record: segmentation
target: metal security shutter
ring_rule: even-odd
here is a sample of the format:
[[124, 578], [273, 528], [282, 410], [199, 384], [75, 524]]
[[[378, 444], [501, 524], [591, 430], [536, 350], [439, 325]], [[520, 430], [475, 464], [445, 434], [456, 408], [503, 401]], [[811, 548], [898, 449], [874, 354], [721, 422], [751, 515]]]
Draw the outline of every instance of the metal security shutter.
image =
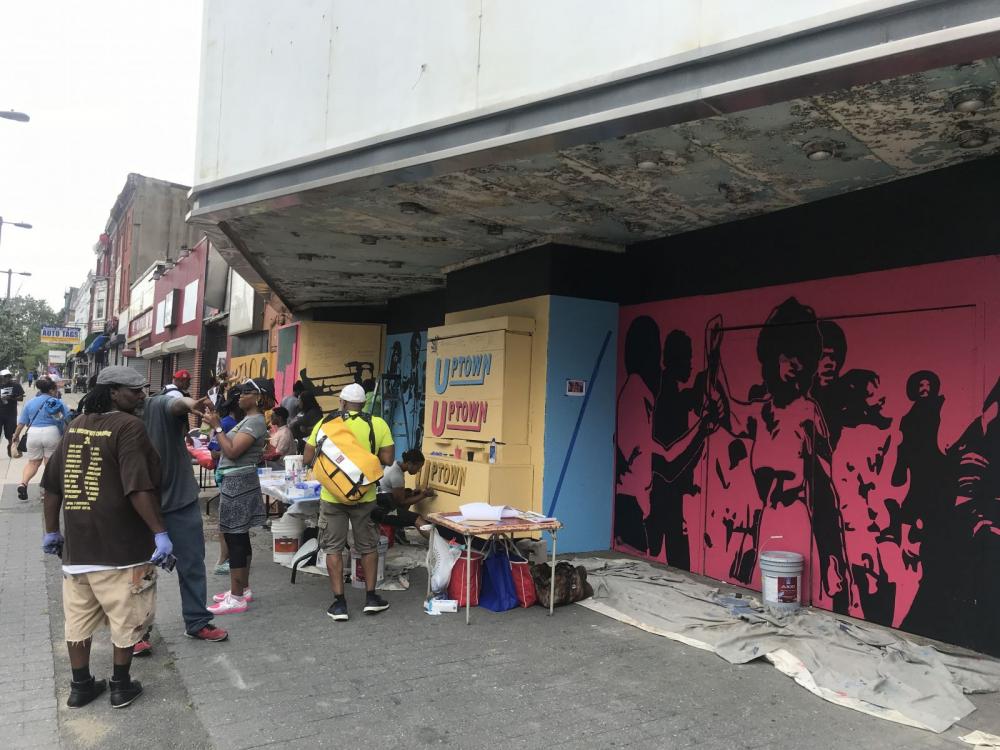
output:
[[182, 370], [186, 370], [194, 377], [197, 372], [196, 365], [196, 352], [195, 350], [181, 352], [175, 355], [174, 371]]
[[155, 394], [161, 390], [163, 385], [162, 379], [163, 365], [163, 358], [156, 358], [148, 360], [148, 379], [150, 383], [150, 393]]
[[149, 366], [147, 361], [141, 358], [135, 357], [125, 358], [124, 365], [137, 371], [143, 378], [147, 378], [148, 374]]

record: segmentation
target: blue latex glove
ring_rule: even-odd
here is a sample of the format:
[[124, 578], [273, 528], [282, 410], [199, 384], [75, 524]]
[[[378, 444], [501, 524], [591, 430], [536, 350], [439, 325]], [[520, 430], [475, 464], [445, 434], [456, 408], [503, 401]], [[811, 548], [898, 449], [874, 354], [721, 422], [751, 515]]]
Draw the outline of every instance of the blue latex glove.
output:
[[61, 556], [62, 551], [64, 544], [64, 539], [60, 532], [49, 532], [44, 534], [42, 548], [44, 553]]
[[173, 549], [173, 545], [167, 532], [156, 533], [154, 539], [156, 548], [150, 562], [156, 564], [161, 564], [166, 561], [168, 557], [172, 554]]

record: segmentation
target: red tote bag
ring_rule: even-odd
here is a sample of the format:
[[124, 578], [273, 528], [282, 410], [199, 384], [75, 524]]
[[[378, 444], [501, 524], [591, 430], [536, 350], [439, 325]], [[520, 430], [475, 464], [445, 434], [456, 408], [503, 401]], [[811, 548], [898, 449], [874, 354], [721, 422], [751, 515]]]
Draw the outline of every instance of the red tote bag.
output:
[[523, 559], [517, 560], [511, 558], [510, 565], [513, 578], [515, 591], [519, 606], [527, 608], [536, 604], [537, 598], [534, 582], [532, 578], [528, 561]]
[[466, 607], [466, 583], [467, 565], [470, 579], [469, 594], [469, 606], [478, 606], [480, 589], [483, 555], [475, 550], [471, 554], [471, 565], [467, 559], [467, 552], [463, 552], [462, 556], [455, 562], [452, 569], [448, 589], [449, 598], [457, 600], [459, 607]]
[[507, 548], [514, 585], [515, 593], [520, 607], [527, 608], [535, 605], [537, 601], [537, 595], [529, 563], [521, 554], [514, 544], [513, 540], [505, 537], [504, 540]]

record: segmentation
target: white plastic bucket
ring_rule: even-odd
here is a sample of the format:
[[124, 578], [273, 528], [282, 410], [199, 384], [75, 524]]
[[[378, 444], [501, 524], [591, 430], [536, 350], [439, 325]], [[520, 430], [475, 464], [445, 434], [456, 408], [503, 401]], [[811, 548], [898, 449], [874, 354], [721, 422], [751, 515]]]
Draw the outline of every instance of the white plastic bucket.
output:
[[304, 523], [302, 519], [285, 514], [280, 518], [272, 522], [272, 546], [274, 562], [282, 564], [291, 564], [293, 558], [299, 547], [304, 528]]
[[[358, 589], [366, 589], [366, 584], [360, 556], [353, 547], [350, 552], [351, 554], [351, 563], [350, 567], [351, 575], [351, 586]], [[378, 552], [378, 562], [376, 587], [381, 586], [384, 582], [385, 560], [388, 549], [388, 539], [384, 536], [380, 536], [377, 550]]]
[[801, 554], [787, 551], [769, 551], [761, 554], [760, 560], [761, 584], [764, 606], [773, 612], [782, 614], [798, 610], [801, 605], [801, 594], [804, 559]]

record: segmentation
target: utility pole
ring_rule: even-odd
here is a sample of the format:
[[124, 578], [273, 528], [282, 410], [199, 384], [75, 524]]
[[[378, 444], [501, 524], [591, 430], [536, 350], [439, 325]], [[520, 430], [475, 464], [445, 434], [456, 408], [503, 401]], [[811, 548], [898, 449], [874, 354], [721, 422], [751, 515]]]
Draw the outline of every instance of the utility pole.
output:
[[8, 277], [7, 284], [6, 299], [9, 300], [11, 295], [11, 285], [12, 275], [30, 276], [33, 275], [29, 272], [15, 272], [11, 269], [7, 269], [6, 271], [0, 271], [0, 274], [6, 274]]

